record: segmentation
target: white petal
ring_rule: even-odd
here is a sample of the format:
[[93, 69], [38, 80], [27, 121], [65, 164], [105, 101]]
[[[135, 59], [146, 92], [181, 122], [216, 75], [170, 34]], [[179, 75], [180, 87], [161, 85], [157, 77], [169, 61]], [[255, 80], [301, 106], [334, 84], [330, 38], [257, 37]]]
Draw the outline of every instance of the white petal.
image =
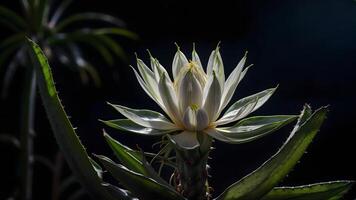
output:
[[238, 120], [246, 116], [260, 107], [269, 99], [276, 89], [277, 87], [275, 88], [271, 88], [255, 94], [241, 99], [233, 104], [215, 124], [220, 125], [230, 123]]
[[216, 125], [222, 125], [230, 123], [238, 120], [243, 118], [252, 112], [256, 106], [257, 102], [258, 102], [258, 98], [254, 99], [256, 100], [251, 101], [235, 110], [233, 110], [223, 115], [224, 116], [217, 121], [216, 120]]
[[178, 91], [179, 97], [179, 106], [182, 114], [186, 109], [191, 106], [201, 107], [202, 103], [202, 91], [201, 86], [199, 82], [195, 77], [191, 71], [189, 70], [190, 71], [186, 72], [180, 83]]
[[208, 116], [205, 110], [201, 109], [198, 109], [196, 113], [196, 130], [199, 131], [203, 130], [204, 129], [209, 125], [209, 121]]
[[187, 149], [193, 149], [199, 146], [199, 145], [196, 134], [195, 132], [185, 131], [179, 134], [174, 135], [170, 135], [170, 136], [177, 145], [182, 148]]
[[216, 47], [216, 48], [211, 54], [208, 61], [207, 71], [207, 75], [210, 76], [212, 75], [213, 71], [215, 71], [217, 75], [219, 82], [220, 80], [221, 87], [223, 87], [225, 82], [224, 66], [223, 63], [220, 52], [219, 51], [219, 46]]
[[213, 73], [213, 75], [210, 79], [206, 85], [206, 87], [204, 89], [203, 99], [204, 103], [203, 104], [203, 108], [206, 112], [208, 116], [210, 122], [215, 121], [218, 116], [217, 116], [220, 105], [221, 99], [221, 88], [220, 83], [217, 78], [215, 73]]
[[164, 135], [172, 132], [175, 130], [159, 130], [142, 126], [137, 124], [132, 121], [128, 119], [115, 119], [117, 120], [102, 121], [102, 122], [111, 127], [117, 129], [131, 132], [144, 135]]
[[201, 61], [198, 54], [197, 53], [195, 49], [195, 44], [193, 44], [192, 59], [193, 62], [198, 65], [198, 67], [202, 69], [203, 70]]
[[178, 109], [177, 97], [175, 92], [173, 86], [172, 82], [167, 78], [168, 74], [165, 74], [161, 76], [161, 78], [159, 82], [159, 91], [164, 105], [167, 111], [167, 113], [170, 117], [174, 123], [178, 124], [182, 123], [180, 121], [180, 116], [181, 116]]
[[137, 58], [137, 66], [142, 77], [146, 84], [148, 88], [154, 95], [157, 99], [160, 99], [160, 97], [158, 89], [158, 82], [156, 81], [154, 73], [152, 72], [142, 60]]
[[157, 112], [149, 110], [145, 110], [133, 109], [119, 105], [109, 104], [112, 106], [123, 115], [132, 121], [142, 126], [156, 129], [161, 130], [166, 130], [177, 129], [177, 127], [172, 123], [163, 115]]
[[165, 106], [164, 106], [162, 101], [159, 94], [159, 96], [158, 96], [148, 87], [144, 81], [140, 76], [136, 70], [131, 66], [140, 85], [143, 89], [148, 95], [150, 97], [164, 110], [166, 111]]
[[193, 131], [195, 130], [196, 124], [197, 123], [196, 114], [194, 110], [192, 108], [188, 107], [184, 113], [182, 122], [185, 128], [185, 129]]
[[223, 135], [218, 131], [215, 129], [206, 129], [208, 130], [204, 130], [204, 134], [205, 133], [217, 140], [224, 142], [229, 142], [229, 138], [228, 138]]
[[175, 80], [178, 75], [181, 69], [188, 64], [188, 61], [185, 55], [180, 51], [179, 47], [177, 47], [177, 51], [175, 55], [173, 60], [172, 67], [173, 78], [174, 78]]
[[228, 104], [232, 97], [235, 91], [237, 86], [239, 83], [241, 79], [241, 72], [243, 68], [246, 61], [246, 53], [245, 55], [238, 64], [228, 78], [224, 86], [224, 89], [222, 97], [222, 103], [220, 107], [220, 110], [223, 110], [227, 104]]

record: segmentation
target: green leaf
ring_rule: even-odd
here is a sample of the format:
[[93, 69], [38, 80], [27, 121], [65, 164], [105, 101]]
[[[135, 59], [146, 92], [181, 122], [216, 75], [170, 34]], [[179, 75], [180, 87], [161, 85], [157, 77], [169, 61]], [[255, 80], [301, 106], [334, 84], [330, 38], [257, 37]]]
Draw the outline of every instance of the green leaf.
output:
[[276, 115], [274, 116], [256, 116], [245, 119], [230, 127], [221, 127], [215, 129], [223, 136], [226, 137], [227, 141], [230, 141], [230, 143], [243, 143], [252, 141], [260, 138], [279, 129], [284, 126], [295, 120], [298, 117], [294, 115]]
[[147, 161], [144, 156], [144, 153], [142, 152], [135, 151], [127, 147], [119, 142], [115, 140], [111, 137], [104, 131], [104, 136], [107, 142], [112, 150], [116, 156], [124, 166], [133, 171], [143, 175], [151, 178], [158, 182], [167, 186], [169, 186], [169, 184], [158, 175]]
[[111, 137], [105, 132], [104, 131], [104, 136], [107, 142], [117, 158], [118, 158], [123, 165], [129, 169], [133, 171], [141, 174], [147, 176], [149, 175], [144, 167], [142, 163], [142, 158], [139, 154], [133, 153], [135, 151], [125, 146]]
[[56, 30], [59, 31], [60, 31], [69, 25], [73, 24], [71, 23], [86, 21], [91, 20], [95, 20], [105, 22], [118, 26], [124, 26], [125, 24], [123, 21], [117, 18], [107, 14], [101, 13], [90, 12], [86, 12], [84, 13], [80, 13], [72, 15], [63, 20], [56, 26]]
[[20, 16], [18, 15], [13, 11], [5, 7], [1, 6], [0, 7], [0, 18], [6, 18], [9, 22], [10, 20], [11, 24], [15, 25], [18, 30], [21, 30], [26, 28], [26, 23], [24, 19]]
[[99, 120], [108, 126], [119, 130], [127, 131], [143, 135], [156, 136], [160, 136], [174, 131], [168, 130], [158, 130], [150, 128], [144, 127], [135, 123], [128, 119], [117, 119], [115, 120], [109, 120], [105, 121], [103, 120]]
[[173, 189], [159, 183], [154, 180], [135, 172], [130, 170], [119, 164], [117, 164], [112, 161], [104, 156], [97, 156], [105, 167], [112, 175], [116, 179], [123, 185], [130, 190], [133, 194], [138, 196], [140, 198], [150, 200], [162, 199], [169, 200], [181, 200], [186, 199], [183, 197]]
[[[295, 165], [304, 153], [306, 149], [318, 131], [324, 120], [327, 112], [327, 108], [323, 107], [314, 112], [310, 117], [306, 118], [305, 115], [309, 115], [308, 106], [306, 106], [302, 112], [296, 125], [287, 140], [278, 152], [274, 155], [255, 171], [240, 180], [227, 188], [222, 194], [217, 197], [217, 200], [252, 200], [259, 199], [272, 190], [272, 188], [282, 180]], [[304, 122], [303, 119], [307, 119]]]
[[348, 192], [352, 186], [354, 182], [350, 181], [335, 181], [331, 182], [327, 182], [308, 185], [293, 187], [279, 187], [275, 188], [262, 198], [262, 200], [322, 200], [338, 200], [342, 198], [344, 194]]
[[50, 67], [46, 58], [40, 47], [31, 40], [28, 40], [31, 49], [30, 53], [32, 57], [34, 65], [35, 65], [38, 78], [38, 85], [40, 90], [40, 94], [47, 114], [54, 133], [54, 135], [61, 150], [69, 165], [81, 183], [94, 198], [99, 199], [105, 199], [112, 200], [125, 198], [122, 196], [113, 196], [102, 186], [102, 182], [98, 176], [89, 158], [85, 149], [81, 143], [70, 122], [65, 112], [57, 94]]

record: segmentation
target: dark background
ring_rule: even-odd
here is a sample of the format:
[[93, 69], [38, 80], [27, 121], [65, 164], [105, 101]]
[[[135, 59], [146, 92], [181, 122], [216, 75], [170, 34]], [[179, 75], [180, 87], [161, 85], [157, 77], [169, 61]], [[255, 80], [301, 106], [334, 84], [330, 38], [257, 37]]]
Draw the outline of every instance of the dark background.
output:
[[[127, 23], [129, 29], [140, 35], [140, 41], [123, 41], [130, 63], [118, 62], [114, 68], [105, 67], [97, 60], [103, 80], [102, 88], [96, 88], [92, 85], [86, 86], [81, 85], [75, 72], [53, 65], [54, 75], [62, 102], [88, 151], [112, 156], [101, 134], [102, 125], [97, 119], [110, 119], [122, 117], [105, 103], [107, 101], [135, 108], [159, 109], [141, 89], [128, 65], [134, 65], [134, 51], [148, 63], [147, 48], [169, 70], [176, 49], [173, 43], [177, 42], [188, 57], [192, 48], [192, 42], [196, 42], [198, 54], [206, 65], [209, 54], [221, 40], [221, 50], [227, 74], [231, 72], [243, 55], [248, 50], [248, 63], [254, 65], [239, 86], [234, 96], [234, 100], [280, 84], [277, 93], [254, 115], [287, 114], [298, 114], [304, 103], [308, 103], [315, 109], [321, 106], [330, 105], [328, 118], [301, 161], [284, 181], [282, 185], [297, 185], [331, 180], [348, 179], [356, 180], [355, 164], [356, 140], [355, 116], [356, 106], [355, 81], [356, 55], [356, 2], [349, 0], [278, 0], [202, 1], [154, 1], [76, 0], [68, 13], [82, 11], [102, 11], [119, 17]], [[213, 145], [217, 148], [212, 152], [211, 171], [212, 177], [210, 182], [217, 196], [225, 188], [260, 165], [282, 145], [293, 125], [291, 125], [271, 135], [252, 143], [237, 145], [231, 145], [217, 142]], [[0, 102], [1, 132], [18, 133], [20, 80], [23, 75], [20, 70], [12, 86], [9, 98]], [[38, 98], [36, 127], [37, 133], [35, 148], [36, 153], [53, 159], [57, 148], [41, 103]], [[17, 174], [16, 151], [2, 145], [0, 153], [2, 166], [1, 183], [9, 183], [1, 189], [0, 199], [10, 193]], [[136, 136], [129, 133], [120, 132], [105, 127], [109, 134], [123, 143], [133, 147], [138, 144], [146, 150], [151, 151], [151, 144], [160, 139]], [[46, 183], [52, 180], [50, 174], [43, 166], [35, 165], [35, 199], [46, 199], [50, 193], [50, 186]], [[7, 0], [3, 4], [11, 6], [18, 5]]]

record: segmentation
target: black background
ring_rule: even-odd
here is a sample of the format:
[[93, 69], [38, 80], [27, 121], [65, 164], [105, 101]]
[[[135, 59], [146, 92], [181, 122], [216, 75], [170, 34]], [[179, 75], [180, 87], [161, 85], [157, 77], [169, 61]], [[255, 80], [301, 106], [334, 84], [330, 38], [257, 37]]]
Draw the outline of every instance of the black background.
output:
[[[101, 135], [102, 124], [96, 119], [110, 119], [122, 117], [106, 105], [107, 101], [135, 108], [159, 109], [141, 89], [128, 65], [134, 65], [134, 52], [148, 62], [147, 48], [165, 67], [170, 69], [175, 50], [174, 42], [178, 43], [185, 54], [189, 56], [192, 48], [192, 42], [196, 43], [198, 52], [205, 65], [211, 51], [221, 40], [221, 50], [227, 74], [231, 72], [247, 49], [249, 53], [247, 62], [254, 65], [239, 86], [234, 96], [234, 100], [280, 84], [277, 93], [254, 115], [287, 114], [298, 114], [304, 103], [309, 103], [314, 108], [330, 104], [330, 111], [327, 119], [321, 130], [300, 162], [283, 182], [283, 185], [297, 185], [331, 180], [346, 179], [356, 180], [355, 164], [356, 136], [355, 119], [356, 25], [356, 2], [349, 0], [283, 0], [198, 1], [154, 1], [76, 0], [70, 8], [68, 14], [83, 11], [99, 11], [109, 13], [119, 17], [125, 21], [129, 29], [137, 33], [141, 38], [137, 41], [122, 40], [129, 58], [129, 63], [118, 62], [114, 68], [105, 67], [99, 59], [92, 59], [98, 66], [103, 79], [103, 87], [98, 89], [91, 85], [84, 86], [80, 84], [77, 73], [53, 64], [54, 75], [62, 102], [88, 151], [112, 156]], [[216, 142], [210, 163], [212, 177], [210, 182], [217, 196], [225, 188], [260, 165], [280, 147], [293, 126], [289, 126], [273, 134], [255, 142], [239, 145], [232, 145]], [[1, 132], [18, 133], [18, 128], [21, 82], [23, 75], [20, 69], [17, 73], [11, 88], [10, 97], [0, 102]], [[35, 146], [36, 153], [52, 159], [57, 149], [41, 103], [38, 97], [36, 125], [37, 135]], [[14, 185], [18, 167], [15, 150], [1, 144], [1, 184], [3, 184], [0, 195], [0, 199], [9, 194]], [[35, 199], [47, 199], [50, 194], [51, 175], [43, 166], [35, 165]], [[129, 133], [119, 132], [105, 127], [109, 134], [123, 143], [133, 147], [137, 144], [150, 152], [153, 143], [159, 139], [136, 136]], [[18, 4], [8, 1], [3, 3], [16, 9]]]

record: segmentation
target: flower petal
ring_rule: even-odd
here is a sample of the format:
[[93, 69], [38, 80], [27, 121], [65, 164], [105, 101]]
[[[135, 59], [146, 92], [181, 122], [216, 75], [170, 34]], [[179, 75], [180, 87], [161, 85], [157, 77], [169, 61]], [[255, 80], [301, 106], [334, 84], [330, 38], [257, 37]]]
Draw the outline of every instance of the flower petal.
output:
[[220, 106], [221, 98], [221, 87], [216, 75], [214, 71], [212, 78], [210, 77], [204, 89], [203, 99], [204, 103], [203, 104], [203, 108], [206, 112], [208, 116], [210, 122], [215, 121], [218, 116], [217, 115]]
[[201, 86], [199, 82], [193, 74], [191, 70], [190, 70], [185, 73], [185, 74], [181, 81], [178, 89], [179, 99], [179, 107], [182, 114], [188, 107], [192, 106], [201, 107], [202, 103], [202, 91]]
[[298, 117], [294, 115], [277, 115], [273, 116], [258, 116], [252, 117], [242, 120], [236, 124], [230, 127], [221, 127], [215, 129], [226, 137], [232, 139], [234, 143], [239, 143], [248, 142], [257, 139], [275, 131], [284, 126], [295, 120]]
[[154, 74], [155, 79], [157, 83], [159, 82], [161, 75], [166, 73], [168, 74], [165, 68], [160, 64], [158, 60], [153, 57], [149, 51], [148, 51], [150, 58], [150, 63], [152, 70]]
[[168, 74], [163, 74], [159, 82], [159, 90], [164, 107], [165, 106], [167, 114], [169, 115], [172, 121], [176, 124], [181, 124], [180, 118], [181, 114], [179, 113], [178, 106], [177, 97], [175, 92], [173, 86], [172, 82], [167, 78]]
[[277, 87], [275, 88], [271, 88], [255, 94], [241, 99], [233, 104], [216, 123], [216, 125], [221, 125], [230, 123], [238, 120], [246, 116], [259, 108], [269, 99], [276, 89]]
[[190, 107], [188, 107], [184, 113], [182, 122], [185, 128], [185, 129], [189, 130], [194, 131], [196, 126], [197, 121], [196, 118], [196, 114], [194, 110]]
[[227, 104], [228, 104], [232, 97], [234, 93], [237, 86], [241, 80], [241, 73], [246, 61], [246, 55], [248, 54], [245, 54], [245, 55], [240, 61], [228, 78], [224, 86], [224, 90], [222, 96], [222, 102], [220, 108], [220, 110], [223, 110]]
[[157, 82], [154, 74], [147, 66], [142, 60], [137, 58], [137, 66], [141, 75], [141, 76], [145, 82], [148, 88], [157, 99], [160, 99], [160, 97], [158, 89], [158, 82]]
[[209, 120], [208, 115], [205, 110], [201, 109], [198, 109], [196, 113], [196, 130], [199, 131], [200, 131], [206, 128], [209, 124]]
[[188, 61], [185, 55], [181, 52], [179, 47], [177, 45], [177, 51], [175, 55], [173, 60], [172, 67], [173, 78], [176, 79], [181, 69], [188, 64]]
[[149, 128], [139, 125], [128, 119], [118, 119], [114, 120], [110, 120], [106, 121], [102, 120], [101, 121], [107, 125], [113, 128], [125, 131], [127, 131], [139, 134], [146, 135], [162, 135], [170, 133], [174, 131], [175, 130], [159, 130], [151, 128]]
[[222, 88], [223, 88], [225, 81], [224, 67], [221, 55], [219, 51], [219, 44], [214, 51], [213, 49], [208, 61], [207, 71], [207, 75], [209, 76], [213, 75], [214, 70], [217, 75], [218, 79], [220, 82]]
[[204, 71], [202, 67], [202, 64], [198, 54], [197, 53], [195, 48], [195, 44], [193, 43], [192, 59], [192, 61], [200, 68]]
[[108, 104], [112, 106], [116, 109], [116, 110], [129, 119], [134, 122], [142, 126], [161, 130], [166, 130], [177, 129], [177, 127], [172, 123], [163, 115], [157, 112], [149, 110], [141, 110], [128, 108], [120, 105]]
[[229, 142], [229, 138], [228, 138], [223, 135], [218, 131], [217, 130], [212, 128], [213, 129], [207, 129], [203, 131], [203, 132], [207, 134], [213, 138], [220, 141], [225, 142]]
[[196, 132], [186, 131], [182, 131], [184, 132], [174, 135], [170, 135], [171, 138], [175, 144], [184, 149], [193, 149], [199, 146], [199, 143], [197, 139]]

